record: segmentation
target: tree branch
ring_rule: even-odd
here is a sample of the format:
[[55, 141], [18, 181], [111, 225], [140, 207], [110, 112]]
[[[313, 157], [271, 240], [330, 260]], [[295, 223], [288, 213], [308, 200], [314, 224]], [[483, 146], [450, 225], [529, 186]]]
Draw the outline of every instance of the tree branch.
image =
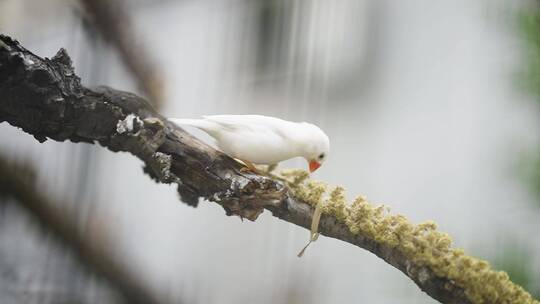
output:
[[136, 37], [140, 36], [134, 29], [132, 19], [127, 6], [122, 1], [116, 0], [79, 0], [83, 9], [82, 15], [95, 29], [100, 35], [116, 49], [125, 65], [134, 77], [138, 86], [148, 97], [153, 105], [157, 108], [163, 104], [163, 80], [151, 57], [149, 55], [147, 44], [138, 43]]
[[11, 162], [0, 156], [0, 198], [4, 196], [11, 197], [33, 217], [43, 231], [51, 233], [59, 243], [69, 250], [83, 266], [107, 282], [118, 291], [126, 303], [167, 303], [162, 296], [158, 295], [136, 276], [130, 268], [112, 254], [110, 248], [113, 243], [102, 224], [96, 229], [91, 230], [91, 236], [85, 235], [79, 231], [76, 217], [70, 216], [61, 210], [60, 206], [67, 206], [67, 203], [53, 204], [47, 199], [44, 194], [36, 189], [35, 182], [36, 173], [30, 166]]
[[[82, 86], [72, 67], [67, 53], [62, 49], [51, 60], [38, 57], [7, 36], [0, 36], [0, 78], [0, 120], [21, 128], [40, 141], [50, 138], [58, 141], [97, 142], [113, 151], [126, 151], [139, 157], [145, 164], [145, 171], [158, 182], [178, 184], [178, 191], [183, 201], [194, 206], [203, 198], [220, 204], [229, 215], [234, 214], [254, 221], [265, 208], [281, 219], [309, 229], [313, 212], [313, 204], [321, 198], [321, 190], [315, 186], [300, 185], [298, 181], [282, 183], [266, 177], [242, 172], [237, 162], [196, 139], [158, 114], [145, 100], [133, 94], [104, 87], [91, 90]], [[342, 240], [370, 251], [411, 278], [424, 292], [443, 303], [538, 303], [520, 287], [509, 281], [508, 277], [489, 268], [486, 262], [469, 257], [451, 248], [449, 238], [434, 229], [434, 225], [429, 223], [413, 226], [400, 216], [385, 216], [383, 208], [373, 208], [362, 199], [357, 199], [350, 208], [345, 206], [337, 193], [333, 193], [331, 203], [325, 209], [319, 227], [320, 234]]]

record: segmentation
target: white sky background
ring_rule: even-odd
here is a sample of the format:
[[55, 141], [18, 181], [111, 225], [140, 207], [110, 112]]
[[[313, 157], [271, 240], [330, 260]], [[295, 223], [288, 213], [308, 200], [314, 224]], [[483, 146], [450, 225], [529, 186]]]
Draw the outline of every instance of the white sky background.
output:
[[[305, 10], [291, 4], [296, 35], [282, 65], [264, 74], [254, 70], [253, 11], [241, 1], [166, 1], [159, 5], [139, 5], [133, 13], [141, 39], [153, 52], [166, 74], [168, 103], [162, 113], [168, 116], [195, 117], [206, 114], [229, 113], [256, 113], [318, 123], [331, 138], [331, 155], [323, 167], [315, 174], [315, 178], [346, 186], [350, 197], [363, 193], [373, 202], [382, 202], [416, 222], [434, 219], [443, 231], [450, 233], [458, 246], [481, 257], [492, 258], [505, 238], [528, 242], [535, 257], [540, 255], [538, 208], [514, 169], [520, 153], [538, 141], [539, 113], [530, 99], [515, 91], [513, 76], [518, 67], [521, 43], [512, 28], [513, 14], [525, 1], [337, 1], [332, 4], [319, 0]], [[219, 205], [203, 202], [196, 210], [178, 202], [174, 187], [156, 184], [142, 173], [140, 161], [124, 153], [112, 153], [96, 146], [48, 142], [41, 144], [5, 123], [0, 125], [1, 152], [9, 151], [39, 161], [44, 183], [56, 197], [65, 197], [83, 206], [82, 215], [106, 224], [118, 240], [118, 249], [153, 285], [175, 299], [183, 299], [187, 303], [284, 303], [298, 295], [297, 302], [324, 303], [358, 302], [377, 303], [435, 303], [402, 274], [365, 250], [324, 237], [310, 247], [301, 260], [295, 255], [308, 239], [309, 232], [264, 214], [255, 224], [226, 216]], [[70, 10], [56, 14], [42, 13], [39, 26], [19, 23], [28, 12], [22, 3], [0, 2], [0, 10], [12, 9], [11, 19], [0, 20], [0, 31], [13, 35], [36, 54], [51, 57], [59, 47], [66, 47], [73, 59], [76, 70], [86, 84], [106, 84], [120, 89], [136, 90], [115, 54], [98, 42], [88, 42]], [[302, 161], [292, 161], [285, 165], [306, 166]], [[107, 63], [96, 69], [95, 60]], [[68, 191], [78, 184], [79, 192]], [[80, 177], [81, 170], [86, 172], [86, 180]], [[540, 268], [538, 260], [532, 267]]]

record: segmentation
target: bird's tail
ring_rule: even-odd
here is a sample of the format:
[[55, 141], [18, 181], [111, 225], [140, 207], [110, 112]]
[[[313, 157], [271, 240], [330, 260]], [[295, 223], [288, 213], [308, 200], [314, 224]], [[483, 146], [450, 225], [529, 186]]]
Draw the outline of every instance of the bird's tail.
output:
[[207, 131], [212, 128], [212, 124], [209, 122], [205, 120], [201, 119], [191, 119], [173, 118], [169, 118], [168, 120], [178, 125], [186, 125], [195, 127], [204, 131]]

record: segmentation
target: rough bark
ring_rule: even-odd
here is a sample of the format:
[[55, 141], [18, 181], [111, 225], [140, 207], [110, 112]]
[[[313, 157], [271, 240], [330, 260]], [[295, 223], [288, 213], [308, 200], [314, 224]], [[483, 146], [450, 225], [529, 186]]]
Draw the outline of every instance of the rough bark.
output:
[[[160, 183], [178, 183], [178, 191], [183, 201], [195, 207], [201, 198], [219, 203], [229, 215], [234, 214], [253, 220], [265, 209], [271, 211], [274, 216], [303, 227], [309, 229], [313, 212], [312, 206], [293, 197], [284, 185], [269, 178], [240, 171], [240, 165], [234, 160], [203, 143], [169, 122], [160, 115], [143, 99], [133, 94], [104, 87], [91, 90], [81, 85], [80, 80], [75, 74], [67, 53], [62, 49], [51, 59], [41, 58], [22, 47], [19, 43], [6, 36], [0, 36], [0, 122], [5, 121], [24, 130], [42, 142], [48, 138], [60, 141], [69, 140], [76, 142], [98, 143], [113, 151], [126, 151], [139, 157], [145, 164], [145, 171]], [[470, 303], [462, 289], [449, 279], [437, 276], [429, 267], [416, 265], [397, 249], [384, 246], [361, 234], [356, 235], [334, 218], [323, 216], [319, 228], [321, 234], [347, 242], [370, 251], [411, 278], [423, 291], [442, 303]]]

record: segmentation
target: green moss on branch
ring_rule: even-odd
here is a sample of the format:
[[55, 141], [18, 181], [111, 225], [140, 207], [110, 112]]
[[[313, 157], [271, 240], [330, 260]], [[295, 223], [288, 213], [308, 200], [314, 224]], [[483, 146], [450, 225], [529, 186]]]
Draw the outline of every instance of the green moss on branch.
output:
[[437, 276], [449, 279], [464, 290], [466, 297], [473, 303], [499, 303], [540, 304], [532, 296], [521, 287], [513, 283], [505, 272], [493, 270], [487, 261], [466, 255], [462, 249], [452, 247], [452, 239], [448, 234], [438, 231], [435, 222], [429, 221], [415, 225], [404, 216], [391, 214], [388, 207], [383, 205], [375, 206], [363, 197], [358, 197], [351, 202], [347, 202], [343, 188], [338, 186], [331, 189], [328, 185], [308, 179], [308, 173], [302, 170], [287, 170], [278, 174], [277, 178], [286, 184], [291, 190], [295, 197], [311, 205], [315, 206], [324, 200], [322, 212], [347, 226], [351, 233], [369, 238], [380, 244], [397, 250], [401, 252], [416, 265], [426, 267], [432, 270]]

